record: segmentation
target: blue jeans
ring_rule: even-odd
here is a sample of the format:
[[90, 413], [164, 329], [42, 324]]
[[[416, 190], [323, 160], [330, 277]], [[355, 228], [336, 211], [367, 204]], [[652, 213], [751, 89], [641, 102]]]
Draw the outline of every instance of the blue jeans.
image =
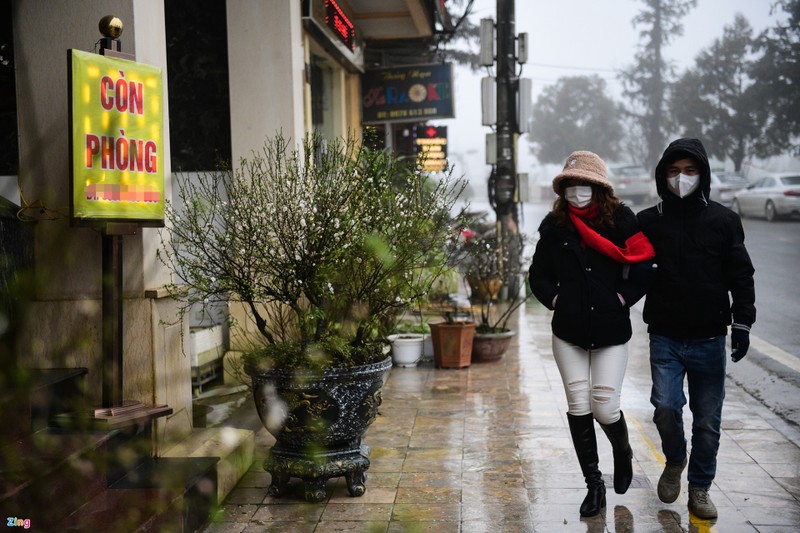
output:
[[662, 441], [662, 448], [668, 464], [679, 464], [686, 458], [687, 446], [683, 424], [683, 407], [686, 403], [684, 392], [684, 377], [688, 378], [689, 406], [693, 416], [692, 433], [692, 445], [688, 468], [688, 480], [691, 486], [708, 489], [716, 474], [716, 458], [719, 446], [722, 408], [725, 394], [726, 362], [725, 336], [686, 340], [656, 335], [650, 335], [650, 360], [652, 380], [651, 402], [655, 409], [653, 420], [657, 427]]

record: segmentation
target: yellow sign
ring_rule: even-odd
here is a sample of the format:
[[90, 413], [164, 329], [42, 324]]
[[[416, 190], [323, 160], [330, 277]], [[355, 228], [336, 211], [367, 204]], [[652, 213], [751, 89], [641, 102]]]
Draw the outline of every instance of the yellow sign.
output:
[[416, 136], [415, 142], [418, 161], [421, 165], [422, 172], [444, 172], [447, 168], [447, 126], [423, 126], [415, 128]]
[[69, 56], [71, 83], [71, 159], [72, 217], [78, 221], [136, 221], [146, 225], [164, 225], [164, 161], [162, 68], [71, 49]]

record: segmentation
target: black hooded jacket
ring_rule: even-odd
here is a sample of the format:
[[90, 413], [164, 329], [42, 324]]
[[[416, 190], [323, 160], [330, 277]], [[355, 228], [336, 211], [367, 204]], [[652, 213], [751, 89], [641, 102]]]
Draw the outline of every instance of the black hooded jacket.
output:
[[[647, 293], [643, 317], [648, 326], [648, 333], [683, 339], [691, 339], [727, 335], [727, 326], [733, 322], [750, 327], [755, 321], [754, 268], [744, 244], [744, 233], [739, 215], [720, 204], [709, 200], [710, 186], [710, 168], [705, 150], [700, 140], [684, 138], [672, 142], [665, 151], [655, 170], [656, 187], [661, 200], [657, 205], [641, 211], [638, 216], [641, 229], [654, 246], [658, 267], [654, 282]], [[692, 193], [682, 199], [669, 191], [666, 178], [667, 167], [674, 162], [688, 158], [694, 159], [701, 168], [699, 187]]]

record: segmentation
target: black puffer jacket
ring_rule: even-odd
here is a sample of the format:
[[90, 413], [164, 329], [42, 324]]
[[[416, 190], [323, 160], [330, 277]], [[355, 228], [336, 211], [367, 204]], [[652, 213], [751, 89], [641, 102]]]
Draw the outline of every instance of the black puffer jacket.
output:
[[[680, 139], [669, 144], [655, 170], [657, 190], [662, 199], [657, 205], [642, 211], [638, 215], [641, 229], [654, 246], [658, 260], [658, 270], [645, 302], [644, 317], [649, 333], [685, 339], [691, 339], [724, 335], [732, 321], [750, 327], [756, 319], [753, 266], [744, 244], [744, 233], [739, 216], [721, 204], [708, 200], [710, 189], [710, 170], [705, 150], [698, 139]], [[670, 192], [667, 187], [666, 174], [668, 165], [684, 158], [693, 158], [701, 164], [700, 185], [693, 193], [682, 199]]]
[[[580, 237], [571, 224], [567, 227], [556, 224], [553, 214], [548, 214], [539, 227], [540, 239], [537, 244], [529, 273], [529, 283], [534, 296], [546, 307], [554, 311], [552, 322], [553, 334], [566, 341], [587, 349], [623, 344], [629, 340], [632, 334], [629, 312], [629, 308], [645, 294], [646, 287], [635, 279], [623, 277], [623, 265], [616, 261], [589, 248], [582, 246]], [[619, 246], [624, 246], [627, 239], [639, 231], [636, 217], [628, 207], [621, 205], [615, 214], [615, 227], [598, 233]], [[626, 304], [620, 302], [617, 293], [624, 297]], [[552, 303], [556, 294], [558, 298], [554, 309]]]

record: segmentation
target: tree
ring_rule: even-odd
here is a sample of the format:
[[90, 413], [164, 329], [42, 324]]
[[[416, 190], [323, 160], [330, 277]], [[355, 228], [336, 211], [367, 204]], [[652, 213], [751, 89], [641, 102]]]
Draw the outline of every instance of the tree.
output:
[[697, 55], [694, 68], [687, 71], [673, 87], [670, 102], [671, 114], [685, 131], [685, 135], [702, 137], [709, 154], [721, 159], [730, 158], [738, 173], [744, 160], [753, 155], [762, 139], [767, 116], [763, 104], [756, 98], [753, 81], [748, 74], [753, 65], [752, 56], [753, 43], [752, 29], [747, 20], [738, 13], [732, 24], [724, 28], [722, 37], [715, 40], [711, 46]]
[[759, 35], [757, 47], [763, 54], [753, 67], [753, 76], [756, 82], [757, 97], [768, 116], [764, 142], [758, 146], [758, 155], [763, 157], [785, 149], [792, 149], [795, 154], [800, 154], [800, 90], [800, 28], [800, 0], [779, 0], [774, 7], [779, 7], [789, 15], [788, 20], [778, 24]]
[[670, 63], [663, 58], [663, 50], [674, 37], [681, 35], [683, 31], [681, 20], [692, 7], [696, 6], [696, 0], [642, 0], [646, 7], [632, 20], [634, 26], [641, 26], [640, 36], [643, 42], [635, 56], [635, 64], [619, 73], [623, 86], [623, 94], [630, 102], [632, 107], [628, 112], [632, 114], [640, 125], [646, 144], [646, 158], [643, 164], [653, 169], [665, 146], [669, 124], [666, 114], [666, 98], [673, 69]]
[[528, 134], [529, 141], [533, 143], [532, 151], [542, 163], [562, 163], [571, 152], [577, 149], [585, 149], [601, 154], [603, 158], [613, 159], [619, 156], [623, 131], [619, 120], [620, 112], [618, 107], [606, 93], [606, 81], [596, 76], [561, 77], [556, 83], [545, 88], [534, 106], [533, 113], [533, 131]]

